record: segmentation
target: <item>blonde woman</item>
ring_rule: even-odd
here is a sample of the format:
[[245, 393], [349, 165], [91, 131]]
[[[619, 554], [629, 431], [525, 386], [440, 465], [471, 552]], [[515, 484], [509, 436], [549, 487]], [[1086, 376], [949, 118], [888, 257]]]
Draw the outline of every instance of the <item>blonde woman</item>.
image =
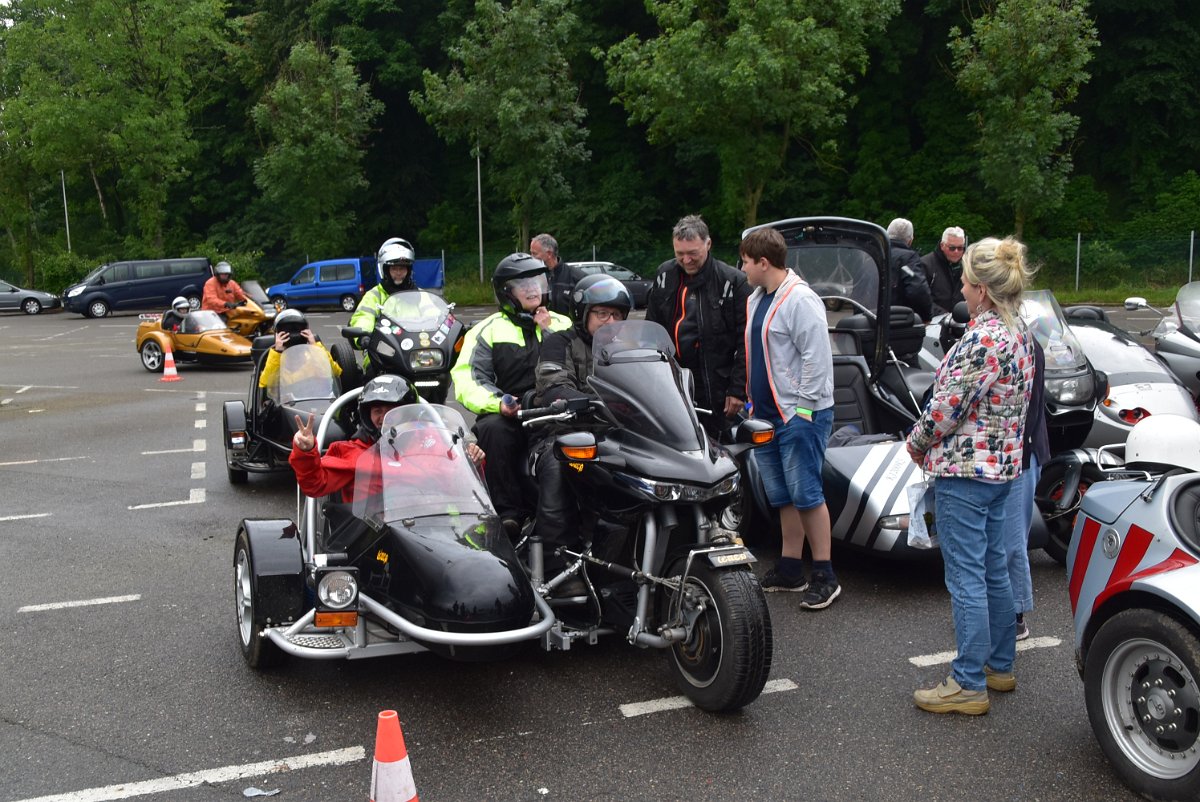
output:
[[990, 707], [988, 690], [1014, 690], [1015, 610], [1008, 574], [1004, 535], [1005, 508], [1012, 481], [1021, 473], [1024, 424], [1036, 367], [1031, 337], [1018, 320], [1017, 308], [1033, 272], [1026, 266], [1025, 245], [1011, 238], [987, 238], [972, 245], [963, 257], [962, 290], [972, 318], [964, 337], [949, 351], [936, 372], [932, 398], [908, 437], [907, 446], [912, 460], [935, 477], [935, 512], [947, 586], [951, 599], [957, 646], [951, 675], [935, 687], [914, 692], [916, 706], [931, 712], [986, 713]]

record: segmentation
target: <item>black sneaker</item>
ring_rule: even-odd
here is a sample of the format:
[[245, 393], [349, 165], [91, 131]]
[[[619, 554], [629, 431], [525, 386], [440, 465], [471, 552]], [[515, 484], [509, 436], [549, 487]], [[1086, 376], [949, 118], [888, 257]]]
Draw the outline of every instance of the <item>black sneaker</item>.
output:
[[833, 578], [815, 575], [800, 603], [801, 608], [811, 610], [820, 610], [828, 607], [838, 598], [841, 592], [840, 584]]
[[763, 590], [767, 592], [785, 591], [794, 592], [803, 592], [809, 589], [809, 583], [802, 576], [795, 579], [790, 579], [784, 576], [774, 569], [769, 569], [760, 581]]

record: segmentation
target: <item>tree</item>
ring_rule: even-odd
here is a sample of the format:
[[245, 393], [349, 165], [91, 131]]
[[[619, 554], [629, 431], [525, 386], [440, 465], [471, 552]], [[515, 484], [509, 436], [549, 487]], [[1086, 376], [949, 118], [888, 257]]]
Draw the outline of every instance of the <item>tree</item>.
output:
[[410, 93], [412, 103], [448, 142], [465, 141], [484, 158], [490, 185], [505, 194], [512, 205], [517, 244], [527, 245], [535, 205], [566, 193], [569, 187], [565, 172], [570, 164], [586, 160], [589, 154], [583, 144], [586, 132], [582, 125], [585, 114], [562, 50], [574, 35], [578, 22], [567, 0], [515, 0], [509, 9], [494, 0], [477, 0], [474, 18], [467, 23], [464, 34], [448, 50], [453, 66], [444, 77], [426, 69], [423, 74], [424, 91]]
[[374, 118], [381, 112], [381, 105], [357, 76], [347, 51], [336, 46], [329, 53], [310, 41], [295, 45], [280, 76], [251, 113], [267, 144], [265, 153], [254, 162], [255, 181], [267, 201], [285, 220], [288, 245], [302, 253], [333, 255], [343, 249], [356, 218], [352, 208], [356, 193], [367, 185], [361, 168], [362, 146]]
[[979, 175], [984, 184], [1014, 210], [1014, 234], [1021, 238], [1028, 218], [1056, 209], [1061, 202], [1072, 165], [1070, 146], [1079, 118], [1066, 110], [1089, 75], [1084, 69], [1098, 43], [1096, 29], [1080, 0], [998, 0], [984, 4], [984, 11], [973, 20], [971, 32], [965, 35], [957, 26], [951, 29], [951, 43], [958, 83], [975, 101], [974, 119], [979, 130]]
[[758, 205], [769, 179], [782, 168], [791, 142], [798, 141], [812, 148], [845, 121], [845, 110], [853, 101], [846, 89], [853, 75], [866, 69], [866, 40], [900, 10], [898, 0], [734, 0], [721, 4], [681, 0], [668, 0], [646, 5], [660, 25], [659, 36], [644, 40], [631, 35], [606, 53], [609, 82], [634, 121], [647, 123], [650, 142], [670, 142], [714, 153], [721, 168], [720, 188], [740, 211], [745, 225], [756, 223]]

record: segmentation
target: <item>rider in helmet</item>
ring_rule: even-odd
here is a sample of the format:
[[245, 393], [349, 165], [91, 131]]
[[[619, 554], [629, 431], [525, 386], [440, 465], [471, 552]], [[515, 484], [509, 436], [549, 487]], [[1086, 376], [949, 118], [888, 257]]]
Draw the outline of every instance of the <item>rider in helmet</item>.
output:
[[324, 353], [332, 368], [333, 376], [341, 376], [342, 368], [332, 357], [310, 329], [306, 317], [297, 309], [286, 309], [275, 318], [275, 343], [267, 353], [266, 360], [259, 378], [258, 387], [271, 390], [276, 389], [281, 355], [286, 348], [306, 344], [314, 345]]
[[410, 243], [400, 238], [390, 238], [380, 246], [376, 259], [376, 268], [379, 279], [379, 283], [364, 294], [350, 320], [349, 325], [369, 332], [373, 330], [381, 307], [390, 295], [397, 292], [419, 289], [413, 281], [412, 268], [415, 257], [415, 251]]
[[[387, 412], [399, 406], [418, 402], [417, 391], [401, 377], [385, 374], [370, 380], [363, 389], [358, 402], [359, 427], [350, 440], [333, 442], [322, 457], [315, 447], [312, 412], [305, 421], [296, 415], [297, 427], [289, 460], [301, 491], [313, 498], [341, 491], [345, 502], [353, 501], [354, 480], [358, 461], [362, 454], [373, 446], [380, 436], [380, 429]], [[467, 446], [467, 455], [477, 464], [483, 460], [483, 451], [473, 443]]]
[[477, 415], [474, 430], [484, 451], [493, 455], [485, 475], [491, 498], [510, 535], [519, 533], [521, 519], [529, 514], [533, 505], [523, 498], [519, 478], [527, 440], [517, 417], [520, 396], [534, 387], [534, 374], [545, 333], [570, 328], [570, 319], [547, 310], [549, 288], [546, 267], [541, 261], [525, 253], [514, 253], [501, 260], [494, 272], [492, 282], [499, 310], [469, 330], [459, 357], [451, 373], [458, 403]]
[[[587, 384], [593, 366], [592, 355], [593, 335], [603, 326], [625, 320], [634, 306], [632, 296], [622, 282], [608, 275], [596, 274], [584, 277], [575, 284], [569, 299], [574, 325], [570, 330], [552, 332], [545, 339], [536, 371], [536, 404], [544, 407], [556, 401], [596, 397]], [[571, 484], [567, 477], [567, 465], [555, 457], [551, 447], [558, 432], [553, 425], [539, 429], [539, 439], [533, 446], [536, 479], [539, 487], [535, 532], [547, 548], [547, 574], [561, 566], [561, 560], [552, 557], [551, 553], [555, 546], [578, 547], [580, 526], [577, 501]], [[574, 579], [558, 588], [563, 595], [577, 595], [582, 589], [578, 580]]]
[[226, 261], [220, 261], [213, 269], [213, 275], [204, 285], [201, 309], [211, 310], [223, 315], [240, 303], [247, 300], [247, 296], [238, 283], [232, 279], [232, 266]]
[[161, 328], [165, 331], [178, 332], [181, 328], [184, 320], [191, 309], [188, 299], [182, 296], [178, 296], [172, 301], [170, 310], [163, 314], [160, 322]]

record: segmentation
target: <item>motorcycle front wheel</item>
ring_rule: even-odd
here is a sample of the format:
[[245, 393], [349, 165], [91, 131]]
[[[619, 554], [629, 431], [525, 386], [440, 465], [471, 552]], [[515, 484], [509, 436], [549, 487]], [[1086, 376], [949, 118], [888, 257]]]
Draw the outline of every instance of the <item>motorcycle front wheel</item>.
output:
[[[728, 712], [738, 710], [756, 699], [762, 691], [770, 671], [773, 645], [770, 615], [762, 588], [749, 567], [715, 569], [707, 563], [696, 560], [683, 591], [665, 594], [660, 611], [660, 621], [671, 626], [678, 625], [680, 617], [691, 625], [689, 638], [668, 648], [668, 659], [680, 690], [699, 708], [713, 712]], [[674, 564], [671, 576], [682, 575], [684, 561], [680, 560]]]

